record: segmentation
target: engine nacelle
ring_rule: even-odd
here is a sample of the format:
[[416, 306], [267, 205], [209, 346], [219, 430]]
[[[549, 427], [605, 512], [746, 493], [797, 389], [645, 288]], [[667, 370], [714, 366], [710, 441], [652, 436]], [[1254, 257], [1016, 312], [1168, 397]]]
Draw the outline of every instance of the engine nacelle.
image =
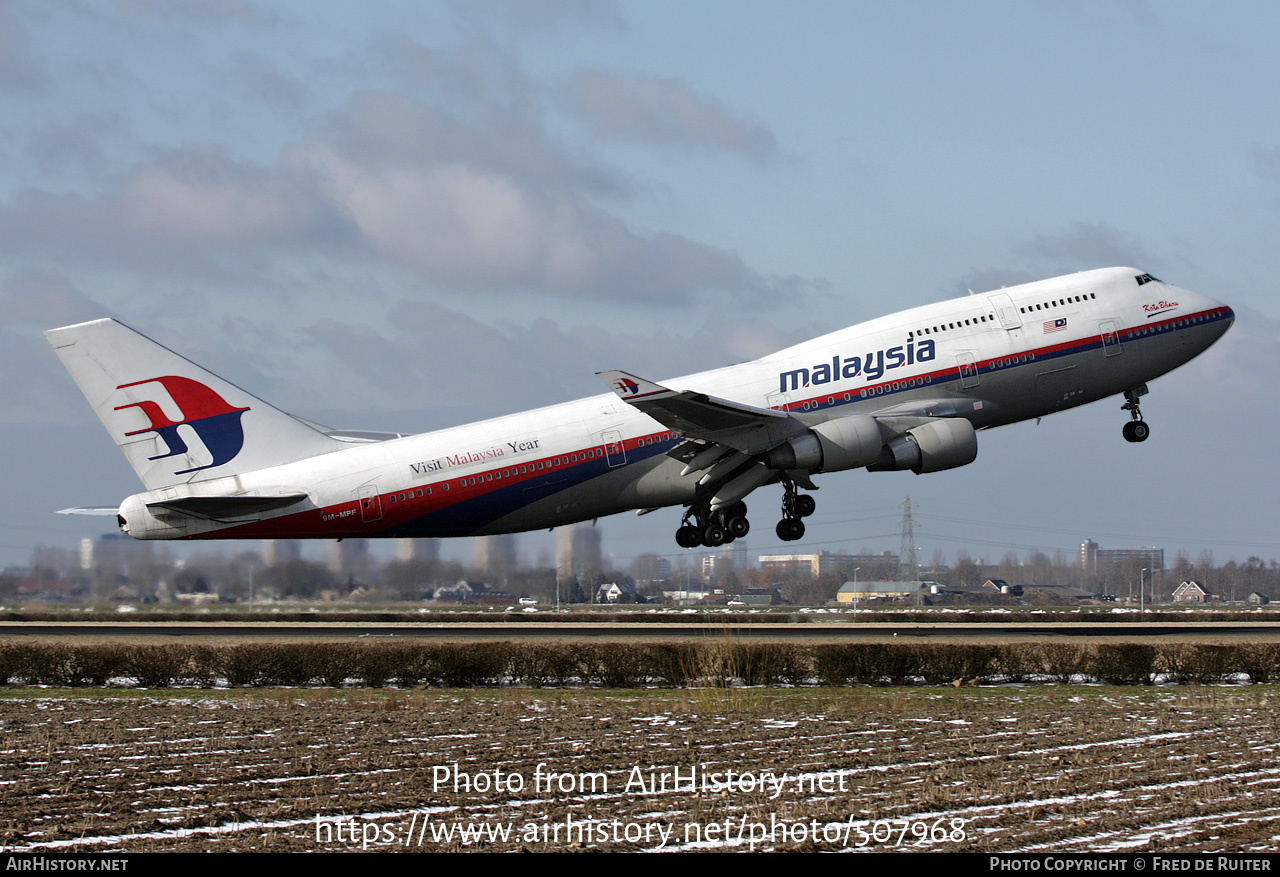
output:
[[770, 450], [766, 456], [766, 464], [771, 469], [784, 469], [832, 472], [862, 467], [874, 463], [880, 458], [883, 442], [879, 425], [873, 417], [862, 415], [852, 415], [817, 424], [808, 432]]
[[871, 471], [889, 471], [909, 469], [918, 474], [941, 471], [966, 465], [974, 461], [977, 455], [977, 443], [976, 432], [971, 422], [961, 418], [946, 418], [931, 421], [908, 430], [885, 445], [879, 459], [867, 467]]

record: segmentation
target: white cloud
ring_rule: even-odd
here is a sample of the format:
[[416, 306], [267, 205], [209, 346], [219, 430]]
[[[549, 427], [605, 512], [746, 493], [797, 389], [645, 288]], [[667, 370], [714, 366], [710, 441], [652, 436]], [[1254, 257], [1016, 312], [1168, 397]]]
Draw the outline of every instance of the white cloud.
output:
[[48, 84], [48, 74], [36, 61], [26, 26], [15, 12], [13, 3], [0, 4], [0, 92], [33, 91], [39, 90]]
[[[325, 319], [306, 329], [310, 341], [326, 360], [319, 372], [352, 375], [359, 387], [361, 407], [384, 410], [404, 407], [407, 398], [419, 407], [464, 410], [472, 420], [606, 392], [593, 373], [618, 366], [660, 380], [763, 355], [805, 339], [802, 333], [786, 333], [743, 319], [710, 319], [689, 336], [634, 331], [631, 327], [580, 326], [568, 329], [549, 319], [537, 319], [530, 325], [489, 325], [461, 311], [428, 302], [404, 302], [392, 309], [388, 321], [394, 328], [384, 333], [368, 324], [351, 324]], [[344, 400], [329, 398], [325, 404], [344, 405]]]
[[696, 93], [680, 80], [611, 71], [588, 69], [576, 72], [562, 89], [561, 104], [568, 111], [586, 121], [597, 135], [616, 140], [630, 140], [666, 148], [707, 150], [735, 153], [755, 161], [762, 161], [778, 156], [779, 149], [774, 135], [766, 126], [751, 122], [724, 109], [716, 101]]
[[0, 295], [0, 325], [9, 326], [23, 325], [43, 329], [72, 324], [109, 315], [107, 309], [83, 293], [69, 280], [62, 275], [36, 270], [25, 270], [17, 273], [6, 282]]
[[1139, 240], [1105, 223], [1074, 222], [1067, 231], [1056, 234], [1041, 234], [1015, 247], [1015, 251], [1025, 257], [1056, 265], [1055, 273], [1065, 273], [1096, 268], [1116, 266], [1144, 267], [1153, 265], [1156, 261]]
[[331, 247], [352, 235], [347, 219], [315, 191], [314, 182], [278, 167], [268, 168], [238, 163], [220, 154], [191, 150], [173, 151], [130, 169], [100, 195], [58, 194], [32, 189], [21, 191], [0, 208], [0, 247], [17, 253], [50, 253], [63, 262], [149, 269], [165, 266], [195, 274], [192, 260], [211, 256], [248, 255], [309, 245]]

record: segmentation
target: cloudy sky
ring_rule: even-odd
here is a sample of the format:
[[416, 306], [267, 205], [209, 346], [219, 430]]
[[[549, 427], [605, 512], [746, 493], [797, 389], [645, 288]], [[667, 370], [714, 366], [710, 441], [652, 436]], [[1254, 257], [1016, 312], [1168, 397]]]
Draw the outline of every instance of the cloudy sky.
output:
[[[918, 504], [920, 548], [999, 559], [1008, 551], [1153, 544], [1223, 560], [1280, 556], [1276, 524], [1280, 310], [1272, 294], [1280, 273], [1280, 113], [1275, 113], [1280, 9], [1272, 4], [1059, 1], [1002, 3], [480, 2], [328, 3], [171, 0], [53, 3], [0, 0], [0, 435], [5, 447], [0, 563], [25, 563], [34, 544], [72, 546], [110, 520], [53, 516], [54, 508], [114, 503], [141, 488], [40, 335], [45, 328], [114, 315], [288, 411], [335, 426], [423, 431], [600, 392], [594, 372], [617, 367], [658, 379], [739, 361], [878, 315], [976, 290], [1107, 265], [1127, 264], [1232, 304], [1239, 319], [1224, 341], [1194, 363], [1154, 383], [1143, 407], [1154, 437], [1139, 447], [1122, 441], [1120, 399], [984, 434], [977, 463], [947, 474], [851, 473], [826, 478], [804, 547], [897, 550], [896, 507], [908, 493]], [[674, 555], [674, 511], [602, 521], [605, 550], [622, 557], [649, 550]], [[752, 553], [774, 550], [772, 487], [757, 496]], [[519, 545], [530, 559], [550, 541], [530, 534]]]

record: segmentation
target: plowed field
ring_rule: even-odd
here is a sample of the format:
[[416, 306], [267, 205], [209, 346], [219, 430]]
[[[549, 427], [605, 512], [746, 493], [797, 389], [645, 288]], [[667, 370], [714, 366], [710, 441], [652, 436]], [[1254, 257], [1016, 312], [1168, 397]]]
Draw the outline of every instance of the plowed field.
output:
[[0, 703], [1, 842], [9, 850], [67, 851], [391, 849], [395, 850], [736, 849], [908, 849], [974, 851], [1251, 851], [1280, 850], [1280, 730], [1272, 687], [1192, 689], [1073, 688], [924, 690], [592, 692], [588, 691], [236, 692], [106, 695], [10, 692]]

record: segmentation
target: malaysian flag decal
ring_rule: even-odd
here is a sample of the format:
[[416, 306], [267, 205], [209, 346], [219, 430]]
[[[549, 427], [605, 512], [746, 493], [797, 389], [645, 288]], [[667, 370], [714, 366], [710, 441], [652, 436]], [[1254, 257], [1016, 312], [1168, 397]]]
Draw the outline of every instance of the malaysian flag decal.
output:
[[1067, 326], [1067, 318], [1063, 318], [1043, 322], [1043, 331], [1045, 334], [1064, 330]]

